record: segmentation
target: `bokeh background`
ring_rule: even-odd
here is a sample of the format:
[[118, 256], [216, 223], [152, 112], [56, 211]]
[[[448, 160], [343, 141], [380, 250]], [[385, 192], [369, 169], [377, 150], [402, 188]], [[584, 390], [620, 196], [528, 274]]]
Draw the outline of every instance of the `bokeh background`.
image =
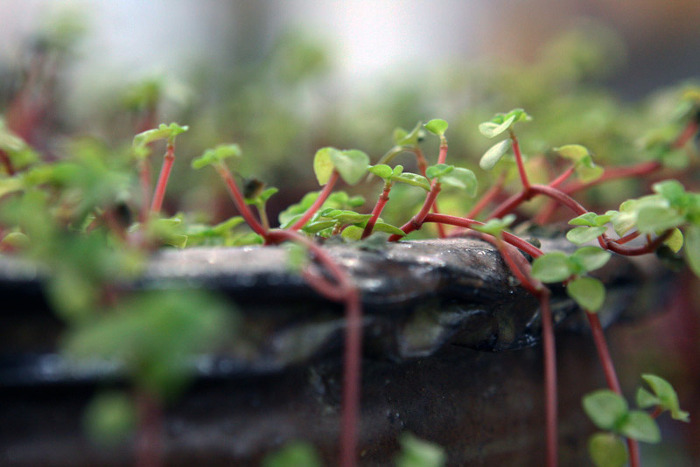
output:
[[[215, 144], [239, 142], [246, 157], [238, 169], [244, 177], [258, 177], [281, 190], [269, 203], [271, 217], [310, 190], [318, 189], [310, 166], [315, 150], [326, 145], [362, 149], [375, 161], [392, 146], [394, 127], [412, 128], [418, 122], [440, 117], [449, 121], [450, 158], [473, 169], [488, 181], [475, 163], [490, 142], [478, 134], [477, 124], [497, 112], [523, 106], [535, 119], [522, 133], [523, 148], [530, 154], [543, 154], [551, 147], [569, 143], [585, 143], [608, 164], [625, 164], [639, 156], [639, 130], [672, 114], [668, 88], [700, 78], [700, 2], [696, 0], [526, 0], [327, 1], [293, 0], [241, 1], [190, 0], [111, 1], [5, 0], [0, 1], [0, 112], [7, 114], [18, 91], [28, 88], [41, 117], [24, 138], [48, 155], [59, 157], [62, 142], [69, 137], [95, 135], [117, 148], [129, 146], [134, 134], [164, 121], [190, 125], [190, 131], [178, 139], [178, 157], [165, 205], [166, 212], [199, 212], [198, 220], [216, 222], [235, 214], [215, 173], [193, 172], [187, 162]], [[680, 382], [681, 400], [698, 403], [698, 301], [689, 301], [683, 313], [659, 321], [654, 335], [639, 334], [620, 344], [620, 354], [634, 360], [641, 342], [658, 342], [661, 352], [642, 352], [640, 367], [664, 368]], [[634, 194], [640, 186], [625, 182], [594, 193], [588, 203], [595, 208]], [[665, 448], [678, 450], [681, 463], [700, 458], [698, 446], [687, 441], [699, 431], [686, 430]], [[400, 225], [412, 202], [420, 203], [423, 194], [397, 188], [405, 203], [399, 209], [390, 203], [383, 216]], [[445, 195], [441, 200], [443, 210], [463, 215], [471, 206]], [[49, 38], [66, 46], [60, 54], [36, 64]], [[372, 199], [380, 187], [355, 188]], [[27, 76], [42, 77], [27, 86]], [[411, 170], [411, 159], [399, 160]], [[697, 405], [687, 408], [699, 416]]]

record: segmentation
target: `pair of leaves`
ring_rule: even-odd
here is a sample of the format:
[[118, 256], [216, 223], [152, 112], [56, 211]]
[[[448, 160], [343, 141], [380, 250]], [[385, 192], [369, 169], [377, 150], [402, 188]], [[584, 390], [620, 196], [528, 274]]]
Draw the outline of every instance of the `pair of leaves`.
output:
[[603, 215], [599, 215], [593, 212], [589, 212], [569, 220], [569, 224], [577, 227], [568, 231], [566, 235], [568, 240], [577, 245], [581, 245], [592, 241], [607, 231], [604, 225], [611, 220], [612, 215], [607, 213]]
[[630, 410], [627, 401], [620, 395], [608, 389], [601, 389], [584, 396], [582, 403], [584, 410], [596, 426], [601, 429], [643, 442], [654, 443], [660, 441], [660, 431], [656, 422], [648, 413], [638, 410]]
[[150, 153], [148, 146], [151, 143], [156, 141], [166, 139], [170, 145], [174, 142], [176, 136], [187, 131], [189, 127], [187, 126], [181, 126], [176, 123], [171, 123], [170, 125], [162, 124], [156, 129], [147, 130], [136, 135], [133, 140], [132, 147], [134, 155], [139, 159], [147, 157]]
[[[310, 192], [305, 195], [299, 203], [292, 204], [279, 214], [278, 219], [281, 228], [285, 228], [291, 225], [303, 215], [312, 205], [321, 192]], [[361, 206], [365, 203], [365, 199], [361, 196], [349, 196], [345, 191], [338, 191], [330, 194], [328, 198], [321, 207], [321, 210], [329, 208], [338, 209], [345, 209], [349, 210]]]
[[586, 147], [576, 144], [571, 144], [555, 148], [553, 151], [560, 156], [570, 160], [574, 163], [575, 172], [583, 183], [587, 183], [598, 179], [603, 175], [604, 169], [593, 162], [592, 154]]
[[[548, 283], [553, 283], [565, 281], [573, 276], [580, 276], [604, 266], [612, 254], [599, 248], [593, 246], [580, 248], [571, 255], [560, 252], [547, 253], [535, 259], [532, 266], [532, 275], [543, 282]], [[568, 282], [566, 287], [567, 293], [574, 300], [584, 309], [590, 312], [597, 312], [601, 307], [605, 298], [605, 287], [599, 280], [591, 277], [584, 276], [576, 278]]]
[[[494, 138], [511, 129], [514, 124], [521, 121], [528, 121], [532, 118], [522, 109], [514, 109], [509, 112], [496, 114], [492, 119], [479, 125], [479, 130], [481, 134], [489, 138]], [[511, 139], [505, 139], [495, 144], [489, 148], [481, 158], [479, 164], [483, 170], [491, 170], [508, 151], [512, 145]]]
[[678, 420], [689, 423], [689, 413], [680, 409], [678, 397], [676, 391], [670, 383], [664, 379], [652, 374], [643, 374], [642, 379], [649, 385], [651, 392], [644, 388], [638, 388], [636, 399], [637, 405], [641, 408], [657, 407], [665, 411], [669, 411], [671, 416], [674, 420]]
[[199, 169], [209, 165], [214, 165], [222, 163], [225, 160], [229, 158], [240, 159], [242, 156], [242, 152], [238, 144], [223, 144], [211, 149], [207, 149], [201, 156], [193, 160], [191, 164], [192, 168]]
[[313, 165], [314, 172], [320, 185], [324, 185], [328, 183], [334, 170], [338, 172], [341, 178], [348, 184], [353, 185], [359, 182], [367, 172], [370, 161], [368, 155], [359, 150], [340, 150], [330, 147], [325, 147], [317, 151], [314, 158]]
[[437, 164], [426, 169], [426, 175], [428, 179], [436, 179], [442, 184], [466, 191], [467, 195], [471, 197], [476, 196], [477, 190], [477, 180], [475, 175], [472, 171], [468, 169], [445, 164]]

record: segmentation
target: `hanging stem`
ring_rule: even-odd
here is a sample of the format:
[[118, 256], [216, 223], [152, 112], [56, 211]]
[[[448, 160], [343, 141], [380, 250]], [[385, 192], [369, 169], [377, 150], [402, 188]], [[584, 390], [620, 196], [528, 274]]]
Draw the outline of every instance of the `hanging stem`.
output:
[[[586, 311], [586, 315], [590, 325], [595, 345], [604, 373], [608, 387], [617, 394], [622, 395], [621, 387], [614, 366], [599, 318], [597, 314]], [[630, 456], [630, 467], [639, 467], [640, 461], [639, 447], [637, 442], [630, 438], [626, 438], [628, 449]]]
[[337, 284], [333, 284], [316, 274], [309, 284], [321, 294], [329, 298], [339, 298], [344, 302], [346, 323], [343, 374], [343, 388], [341, 406], [341, 432], [340, 463], [341, 467], [354, 467], [357, 463], [358, 425], [359, 420], [360, 402], [362, 346], [362, 310], [359, 292], [346, 272], [320, 247], [312, 241], [299, 233], [289, 230], [273, 230], [268, 233], [267, 239], [272, 245], [286, 241], [293, 241], [307, 247], [316, 260], [327, 269]]
[[320, 208], [327, 199], [339, 177], [339, 173], [334, 169], [328, 181], [317, 198], [312, 205], [297, 222], [288, 228], [288, 230], [296, 231], [302, 228], [313, 216]]

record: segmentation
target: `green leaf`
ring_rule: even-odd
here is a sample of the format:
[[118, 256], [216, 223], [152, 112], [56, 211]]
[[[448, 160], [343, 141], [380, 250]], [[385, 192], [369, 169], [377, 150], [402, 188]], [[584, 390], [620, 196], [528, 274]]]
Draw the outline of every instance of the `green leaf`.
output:
[[[664, 379], [655, 375], [649, 374], [643, 374], [642, 377], [653, 390], [655, 397], [650, 394], [642, 388], [639, 389], [637, 396], [637, 403], [642, 408], [648, 407], [652, 405], [657, 405], [663, 409], [670, 411], [673, 419], [689, 422], [689, 413], [680, 409], [678, 397], [676, 392], [672, 385]], [[652, 399], [643, 397], [648, 395], [657, 400], [654, 404], [647, 404]], [[642, 395], [642, 403], [640, 403], [640, 392], [647, 393]]]
[[660, 195], [672, 205], [676, 205], [685, 197], [686, 193], [684, 186], [676, 180], [671, 179], [656, 183], [652, 185], [652, 190]]
[[677, 213], [673, 208], [667, 207], [661, 207], [651, 206], [640, 209], [637, 215], [637, 228], [641, 233], [650, 234], [660, 232], [680, 226], [685, 222], [685, 217]]
[[444, 185], [464, 190], [469, 197], [475, 197], [477, 193], [478, 184], [476, 176], [471, 170], [459, 167], [455, 167], [454, 170], [443, 176], [439, 177], [440, 182]]
[[628, 413], [628, 405], [623, 397], [608, 389], [601, 389], [588, 394], [583, 397], [582, 404], [585, 411], [590, 418], [597, 427], [604, 430], [615, 430], [618, 424], [622, 422]]
[[373, 232], [378, 232], [376, 231], [403, 236], [406, 234], [399, 228], [390, 224], [384, 223], [386, 222], [377, 221], [374, 226]]
[[650, 392], [643, 388], [638, 388], [636, 395], [636, 400], [637, 406], [641, 408], [645, 408], [654, 407], [661, 404], [661, 400]]
[[402, 449], [396, 460], [396, 467], [443, 467], [446, 463], [447, 457], [443, 449], [438, 445], [420, 439], [409, 433], [403, 433], [400, 438]]
[[[358, 150], [345, 150], [343, 151], [334, 151], [330, 152], [330, 158], [335, 168], [346, 183], [353, 185], [359, 182], [363, 177], [366, 174], [370, 160], [366, 153]], [[322, 180], [319, 177], [319, 182]], [[316, 167], [314, 162], [314, 168]]]
[[341, 236], [342, 238], [353, 241], [359, 241], [361, 238], [364, 231], [364, 228], [355, 225], [351, 225], [342, 230]]
[[385, 180], [390, 179], [393, 174], [393, 169], [389, 166], [385, 164], [378, 164], [370, 167], [368, 169], [369, 172]]
[[353, 224], [364, 223], [371, 218], [371, 214], [360, 214], [353, 211], [348, 210], [330, 209], [326, 209], [319, 212], [319, 217], [325, 217], [333, 219], [342, 224]]
[[539, 257], [534, 259], [532, 266], [532, 276], [546, 283], [552, 283], [561, 282], [569, 278], [572, 274], [569, 258], [565, 253], [559, 252], [547, 253]]
[[263, 467], [322, 467], [321, 460], [314, 446], [306, 442], [293, 442], [287, 444], [279, 451], [266, 456], [263, 462]]
[[604, 227], [589, 227], [584, 226], [580, 227], [577, 227], [568, 231], [566, 237], [569, 241], [577, 245], [581, 245], [592, 241], [596, 239], [601, 235], [606, 232], [607, 229]]
[[489, 234], [495, 237], [500, 237], [502, 232], [505, 230], [515, 221], [516, 217], [512, 214], [508, 214], [502, 218], [492, 219], [488, 221], [483, 225], [475, 225], [472, 227], [473, 229], [484, 233]]
[[641, 411], [630, 411], [618, 428], [619, 433], [629, 438], [648, 443], [656, 443], [660, 441], [661, 437], [660, 431], [656, 422], [648, 413]]
[[521, 109], [514, 109], [505, 114], [496, 114], [490, 121], [481, 123], [479, 126], [479, 130], [485, 137], [492, 138], [506, 131], [515, 123], [521, 121], [526, 121], [531, 120], [531, 117]]
[[577, 302], [582, 309], [591, 312], [595, 312], [599, 310], [603, 303], [605, 298], [605, 286], [597, 279], [589, 277], [580, 277], [568, 283], [566, 288], [567, 294]]
[[684, 251], [688, 264], [695, 274], [696, 276], [700, 277], [700, 226], [692, 225], [685, 230], [685, 244]]
[[210, 165], [221, 163], [228, 158], [240, 159], [242, 155], [241, 149], [238, 144], [223, 144], [217, 146], [214, 148], [206, 150], [201, 156], [193, 160], [191, 164], [192, 168], [197, 169]]
[[395, 129], [393, 137], [395, 146], [410, 147], [416, 146], [420, 142], [423, 137], [424, 132], [423, 129], [423, 124], [419, 121], [413, 129], [409, 132], [401, 128]]
[[449, 173], [453, 171], [455, 167], [451, 165], [443, 164], [436, 164], [438, 165], [429, 166], [426, 170], [426, 177], [429, 179], [440, 178], [440, 177]]
[[448, 127], [448, 123], [444, 120], [440, 119], [432, 119], [424, 125], [425, 129], [434, 134], [439, 136], [443, 136]]
[[427, 178], [420, 175], [408, 172], [404, 172], [399, 175], [392, 175], [391, 181], [396, 182], [404, 183], [409, 185], [416, 186], [422, 188], [427, 191], [430, 191], [430, 183]]
[[612, 256], [611, 252], [606, 251], [601, 248], [594, 246], [588, 246], [577, 249], [577, 251], [572, 254], [571, 258], [583, 267], [584, 271], [589, 272], [600, 268], [606, 264]]
[[553, 150], [561, 156], [574, 162], [579, 162], [584, 159], [591, 155], [589, 150], [584, 146], [576, 144], [570, 144], [555, 148]]
[[665, 245], [675, 253], [677, 253], [683, 248], [684, 241], [683, 233], [677, 228], [673, 230], [673, 231], [669, 238], [664, 241], [664, 245]]
[[340, 153], [337, 149], [330, 147], [326, 147], [318, 150], [315, 154], [313, 162], [313, 169], [319, 184], [323, 186], [328, 183], [335, 166], [332, 160], [332, 154]]
[[512, 143], [510, 139], [507, 139], [495, 144], [486, 151], [486, 152], [481, 158], [479, 163], [480, 167], [484, 170], [491, 170], [502, 157], [510, 148]]
[[602, 433], [598, 432], [591, 436], [589, 440], [589, 454], [596, 467], [624, 467], [628, 460], [628, 453], [624, 442], [617, 436], [611, 433]]
[[572, 219], [568, 222], [570, 225], [581, 226], [598, 227], [602, 226], [607, 223], [611, 220], [612, 215], [610, 214], [599, 215], [593, 212], [588, 212]]
[[136, 408], [130, 398], [123, 393], [112, 391], [99, 394], [91, 400], [86, 408], [83, 421], [89, 438], [94, 442], [102, 447], [111, 446], [123, 441], [132, 433], [136, 426], [137, 417]]
[[188, 126], [181, 126], [176, 123], [171, 123], [170, 125], [160, 124], [158, 128], [156, 129], [147, 130], [136, 135], [133, 140], [132, 146], [137, 156], [142, 157], [149, 154], [146, 146], [155, 141], [163, 139], [167, 139], [171, 143], [173, 142], [176, 136], [188, 130]]
[[576, 144], [570, 144], [553, 149], [556, 153], [565, 158], [573, 161], [575, 165], [575, 170], [580, 179], [584, 182], [589, 182], [598, 179], [604, 172], [603, 168], [596, 165], [593, 161], [590, 151], [584, 146]]

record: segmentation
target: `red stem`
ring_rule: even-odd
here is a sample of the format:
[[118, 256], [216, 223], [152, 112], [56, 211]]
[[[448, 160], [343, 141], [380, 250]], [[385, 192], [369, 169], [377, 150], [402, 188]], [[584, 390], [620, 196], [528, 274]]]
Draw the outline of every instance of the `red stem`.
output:
[[599, 243], [605, 248], [616, 253], [627, 256], [639, 256], [651, 253], [657, 249], [670, 237], [674, 230], [669, 229], [652, 241], [640, 247], [627, 248], [619, 245], [616, 242], [612, 241], [604, 234], [599, 237]]
[[166, 152], [157, 183], [151, 206], [151, 213], [158, 213], [161, 209], [170, 173], [175, 159], [174, 154], [174, 143], [168, 142]]
[[[414, 153], [416, 156], [419, 172], [425, 177], [427, 177], [426, 172], [428, 165], [421, 149], [416, 147]], [[439, 150], [438, 163], [444, 163], [447, 155], [447, 145], [445, 141], [441, 142]], [[439, 224], [437, 226], [439, 238], [445, 238], [447, 235], [443, 225]], [[440, 212], [437, 201], [433, 202], [432, 212], [437, 213]]]
[[[606, 381], [609, 388], [617, 394], [622, 395], [621, 387], [614, 366], [599, 318], [597, 314], [586, 311], [586, 315], [590, 325], [595, 345], [601, 365], [602, 365]], [[630, 457], [630, 467], [639, 467], [640, 461], [639, 447], [637, 442], [631, 438], [627, 438], [626, 440]]]
[[549, 184], [550, 187], [557, 188], [572, 175], [575, 171], [575, 167], [573, 166], [571, 167], [570, 167], [565, 171], [558, 177], [551, 182]]
[[288, 230], [296, 231], [302, 228], [313, 216], [320, 208], [331, 193], [333, 188], [339, 177], [339, 173], [334, 169], [327, 183], [322, 190], [317, 198], [312, 205], [297, 222], [288, 228]]
[[550, 308], [549, 293], [548, 289], [542, 289], [539, 295], [542, 325], [543, 345], [544, 354], [545, 392], [545, 402], [547, 459], [546, 464], [549, 467], [555, 467], [557, 464], [558, 453], [557, 432], [557, 400], [558, 399], [556, 382], [556, 351], [552, 317]]
[[392, 187], [392, 183], [386, 183], [382, 193], [378, 199], [372, 212], [372, 216], [368, 221], [366, 225], [361, 238], [363, 239], [367, 237], [371, 234], [375, 224], [385, 206], [389, 200], [389, 194]]
[[530, 184], [525, 170], [523, 158], [520, 149], [518, 140], [514, 132], [511, 129], [510, 133], [510, 137], [512, 141], [512, 146], [518, 169], [521, 181], [524, 191], [529, 190]]
[[608, 181], [629, 177], [637, 177], [647, 175], [656, 171], [662, 167], [661, 163], [657, 161], [649, 161], [627, 167], [612, 168], [607, 169], [601, 177], [593, 181], [585, 183], [577, 182], [562, 188], [565, 193], [571, 194]]
[[621, 245], [628, 243], [628, 242], [633, 240], [641, 235], [641, 232], [637, 231], [635, 231], [620, 238], [616, 240], [611, 241], [616, 244]]
[[690, 120], [687, 124], [676, 140], [672, 144], [672, 148], [677, 149], [682, 148], [693, 136], [697, 132], [699, 128], [699, 123], [695, 120]]
[[[400, 228], [405, 234], [420, 229], [426, 217], [428, 216], [441, 189], [440, 183], [435, 178], [431, 184], [431, 189], [427, 196], [425, 201], [420, 211], [415, 216]], [[401, 235], [394, 234], [389, 237], [388, 241], [396, 241], [403, 237]]]
[[222, 177], [235, 204], [239, 212], [254, 232], [260, 235], [267, 240], [268, 233], [253, 215], [248, 207], [245, 203], [244, 198], [233, 177], [227, 166], [222, 163], [218, 163], [213, 165], [221, 177]]

